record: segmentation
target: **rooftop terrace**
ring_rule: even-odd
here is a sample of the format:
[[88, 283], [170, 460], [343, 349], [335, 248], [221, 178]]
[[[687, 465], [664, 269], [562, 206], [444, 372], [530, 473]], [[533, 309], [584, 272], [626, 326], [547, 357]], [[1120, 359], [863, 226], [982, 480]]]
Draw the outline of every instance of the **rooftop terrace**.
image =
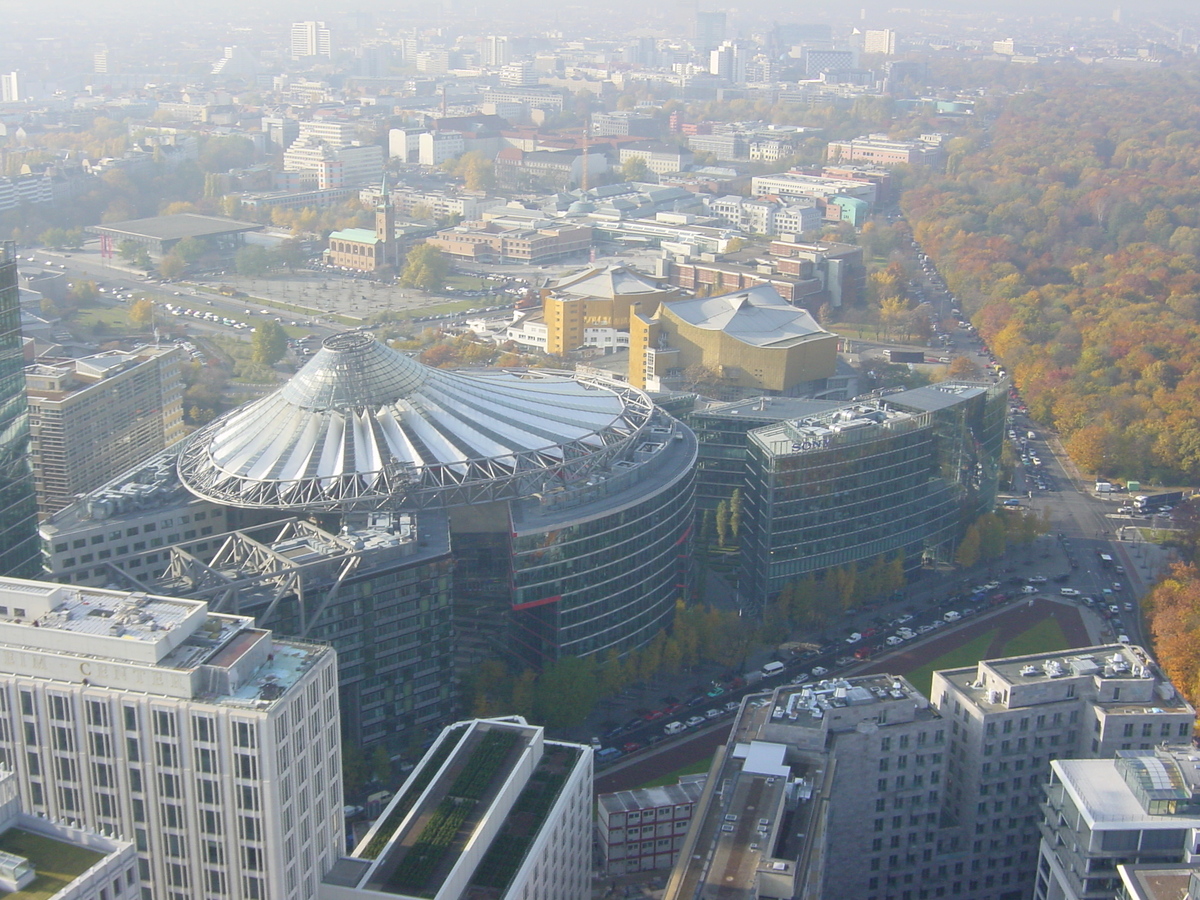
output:
[[11, 827], [0, 836], [0, 852], [26, 858], [38, 875], [26, 888], [4, 895], [5, 900], [46, 900], [64, 889], [104, 858], [105, 854], [17, 827]]

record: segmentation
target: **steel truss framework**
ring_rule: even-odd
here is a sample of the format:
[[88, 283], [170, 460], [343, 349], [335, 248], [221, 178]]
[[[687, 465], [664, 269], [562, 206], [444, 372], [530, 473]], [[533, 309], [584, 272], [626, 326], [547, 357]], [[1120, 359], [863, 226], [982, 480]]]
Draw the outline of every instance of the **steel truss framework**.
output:
[[[255, 616], [260, 623], [269, 623], [280, 602], [294, 596], [300, 618], [297, 637], [306, 637], [327, 606], [338, 597], [342, 584], [358, 569], [362, 556], [351, 543], [302, 519], [287, 519], [204, 539], [221, 544], [209, 563], [203, 562], [188, 550], [197, 540], [170, 547], [167, 570], [151, 585], [114, 566], [108, 566], [111, 573], [131, 588], [157, 594], [167, 589], [180, 596], [208, 601], [213, 611]], [[324, 548], [325, 552], [297, 561], [273, 548], [291, 542], [303, 542]]]

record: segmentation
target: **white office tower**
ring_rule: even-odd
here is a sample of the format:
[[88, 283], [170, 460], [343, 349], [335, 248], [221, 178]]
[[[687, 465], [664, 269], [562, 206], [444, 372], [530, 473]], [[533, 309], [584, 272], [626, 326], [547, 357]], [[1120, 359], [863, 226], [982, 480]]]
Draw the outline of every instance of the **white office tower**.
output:
[[335, 653], [327, 646], [278, 640], [247, 617], [211, 613], [206, 602], [6, 578], [0, 579], [0, 760], [17, 773], [25, 811], [134, 841], [143, 898], [158, 900], [306, 900], [316, 895], [319, 879], [337, 857], [344, 842]]
[[318, 900], [361, 900], [383, 897], [436, 900], [583, 900], [591, 894], [591, 862], [593, 754], [590, 746], [545, 740], [543, 729], [515, 717], [463, 721], [446, 727], [351, 856], [340, 859], [322, 882]]
[[331, 57], [331, 39], [329, 29], [325, 27], [325, 23], [316, 21], [294, 22], [291, 29], [291, 57], [297, 60], [312, 57]]

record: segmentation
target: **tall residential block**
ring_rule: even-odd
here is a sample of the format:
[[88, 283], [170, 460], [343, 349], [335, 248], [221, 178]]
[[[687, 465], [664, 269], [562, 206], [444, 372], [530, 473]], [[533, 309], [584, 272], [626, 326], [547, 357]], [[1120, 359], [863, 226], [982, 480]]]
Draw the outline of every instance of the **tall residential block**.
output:
[[676, 866], [665, 889], [664, 900], [694, 900], [717, 897], [744, 898], [837, 897], [884, 900], [883, 879], [912, 886], [936, 849], [950, 725], [905, 679], [881, 674], [780, 687], [773, 693], [745, 699], [726, 746], [717, 751]]
[[1014, 900], [1032, 895], [1044, 783], [1048, 780], [1051, 760], [1112, 758], [1122, 751], [1149, 751], [1161, 743], [1188, 744], [1193, 732], [1195, 712], [1140, 647], [1117, 644], [981, 662], [977, 666], [934, 672], [931, 691], [932, 703], [950, 723], [950, 760], [945, 787], [947, 819], [954, 823], [943, 836], [944, 864], [965, 867], [961, 878], [951, 880], [952, 895], [973, 900]]
[[313, 57], [331, 57], [331, 42], [330, 31], [322, 21], [305, 21], [294, 23], [291, 28], [291, 40], [290, 47], [292, 60], [300, 60]]
[[177, 349], [145, 347], [131, 352], [116, 350], [76, 359], [44, 359], [25, 369], [25, 381], [30, 413], [31, 455], [39, 513], [45, 517], [70, 504], [78, 494], [93, 490], [123, 471], [143, 461], [184, 436], [180, 355]]
[[344, 840], [335, 655], [328, 646], [276, 639], [248, 617], [212, 613], [205, 602], [131, 592], [92, 589], [0, 578], [0, 761], [18, 775], [22, 805], [29, 813], [107, 833], [127, 835], [134, 842], [142, 896], [175, 900], [298, 900], [315, 896], [319, 880], [341, 852]]
[[1195, 713], [1140, 647], [1116, 644], [980, 662], [976, 667], [934, 672], [931, 702], [903, 679], [876, 674], [788, 685], [746, 699], [726, 745], [718, 750], [665, 895], [666, 900], [697, 900], [719, 896], [759, 900], [799, 897], [852, 897], [858, 900], [1019, 900], [1033, 896], [1036, 870], [1039, 900], [1106, 900], [1116, 894], [1116, 863], [1193, 862], [1196, 846], [1192, 801], [1196, 759], [1189, 745]]
[[40, 555], [37, 531], [37, 510], [32, 470], [29, 464], [29, 424], [23, 372], [24, 362], [20, 325], [17, 259], [15, 242], [0, 242], [0, 575], [29, 577], [40, 573]]
[[355, 851], [339, 860], [320, 885], [319, 900], [364, 900], [386, 896], [450, 900], [582, 900], [591, 891], [592, 749], [584, 745], [546, 740], [542, 727], [530, 726], [520, 717], [463, 721], [445, 728]]
[[869, 54], [879, 54], [887, 56], [892, 56], [896, 54], [897, 36], [895, 31], [890, 29], [865, 30], [863, 41], [863, 52]]

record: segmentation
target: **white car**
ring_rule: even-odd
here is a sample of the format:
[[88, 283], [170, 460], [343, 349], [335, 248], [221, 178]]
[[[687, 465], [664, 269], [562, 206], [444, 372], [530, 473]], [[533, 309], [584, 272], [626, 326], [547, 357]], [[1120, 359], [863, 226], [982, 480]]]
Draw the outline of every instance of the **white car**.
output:
[[1025, 585], [1022, 589], [1022, 594], [1036, 594], [1038, 589], [1031, 585]]
[[1080, 591], [1069, 587], [1065, 587], [1060, 589], [1060, 595], [1067, 597], [1076, 597], [1080, 596]]
[[685, 725], [687, 728], [695, 727], [704, 723], [705, 719], [700, 716], [692, 716], [686, 720]]
[[822, 666], [815, 666], [812, 671], [812, 675], [815, 677], [821, 677], [828, 673], [828, 669]]
[[860, 632], [855, 632], [848, 636], [844, 641], [849, 644], [853, 644], [858, 642], [862, 640], [862, 636]]
[[903, 639], [896, 635], [892, 635], [887, 638], [885, 642], [888, 646], [895, 646], [899, 645], [903, 643]]

